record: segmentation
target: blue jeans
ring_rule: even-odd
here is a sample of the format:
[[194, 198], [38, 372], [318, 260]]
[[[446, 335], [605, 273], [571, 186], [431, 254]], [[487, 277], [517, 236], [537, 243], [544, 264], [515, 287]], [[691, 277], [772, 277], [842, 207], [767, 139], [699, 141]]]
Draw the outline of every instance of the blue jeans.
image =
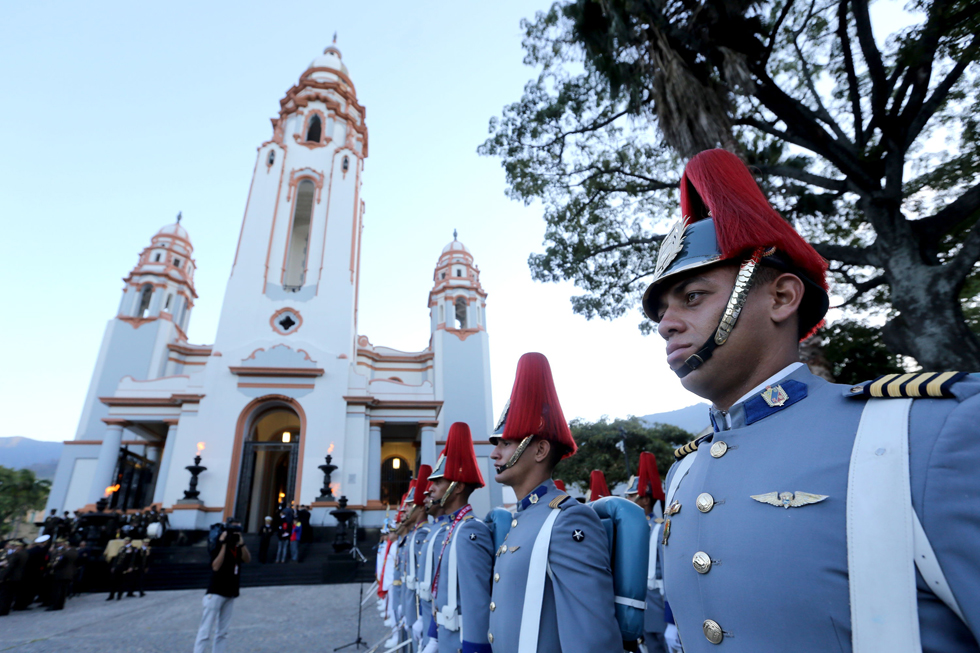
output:
[[280, 539], [278, 542], [276, 561], [277, 563], [281, 562], [285, 562], [289, 546], [289, 541]]
[[293, 561], [298, 562], [298, 546], [299, 542], [294, 540], [289, 543], [290, 547], [290, 551], [291, 557]]

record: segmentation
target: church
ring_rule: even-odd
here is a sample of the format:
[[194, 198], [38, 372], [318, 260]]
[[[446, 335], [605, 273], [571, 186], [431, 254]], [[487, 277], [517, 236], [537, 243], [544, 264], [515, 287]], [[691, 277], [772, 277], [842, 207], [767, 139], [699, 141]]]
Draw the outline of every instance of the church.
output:
[[[194, 283], [196, 263], [190, 235], [179, 220], [154, 234], [126, 279], [117, 314], [108, 322], [74, 439], [65, 442], [46, 509], [77, 510], [107, 497], [110, 507], [131, 510], [157, 504], [168, 512], [172, 528], [198, 530], [231, 515], [241, 518], [247, 531], [254, 533], [281, 502], [312, 505], [314, 527], [335, 525], [329, 513], [343, 494], [365, 527], [380, 526], [390, 505], [397, 504], [418, 464], [434, 464], [452, 422], [469, 423], [486, 486], [471, 498], [478, 515], [504, 502], [503, 488], [495, 483], [488, 438], [493, 426], [486, 307], [486, 296], [472, 252], [455, 238], [436, 255], [428, 302], [431, 335], [427, 347], [410, 353], [376, 345], [357, 331], [361, 246], [365, 204], [360, 192], [369, 143], [366, 116], [338, 48], [331, 46], [315, 59], [283, 97], [269, 138], [259, 148], [214, 344], [191, 344], [185, 334], [197, 296]], [[196, 455], [201, 457], [196, 497], [186, 496]], [[323, 469], [328, 454], [334, 467], [327, 485]]]

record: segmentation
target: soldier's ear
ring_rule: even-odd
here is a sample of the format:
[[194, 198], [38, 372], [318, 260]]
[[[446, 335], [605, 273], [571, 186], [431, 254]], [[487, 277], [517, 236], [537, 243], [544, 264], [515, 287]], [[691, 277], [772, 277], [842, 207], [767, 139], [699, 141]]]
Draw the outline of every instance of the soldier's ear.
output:
[[542, 439], [536, 439], [534, 442], [534, 461], [540, 463], [545, 461], [548, 459], [551, 449], [551, 444], [549, 441]]
[[779, 324], [789, 321], [796, 322], [799, 309], [805, 290], [802, 280], [796, 275], [789, 273], [782, 273], [771, 282], [768, 287], [770, 316], [773, 321]]

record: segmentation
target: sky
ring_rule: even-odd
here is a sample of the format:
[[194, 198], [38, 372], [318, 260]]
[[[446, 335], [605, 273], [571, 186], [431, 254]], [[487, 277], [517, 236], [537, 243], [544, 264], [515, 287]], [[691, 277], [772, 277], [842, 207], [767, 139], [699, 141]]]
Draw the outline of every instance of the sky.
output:
[[116, 315], [124, 278], [153, 234], [181, 211], [195, 248], [197, 301], [187, 334], [193, 344], [213, 341], [259, 144], [270, 138], [279, 99], [338, 32], [337, 43], [366, 113], [370, 142], [362, 194], [366, 203], [359, 328], [373, 343], [408, 351], [424, 350], [429, 340], [427, 297], [436, 260], [455, 229], [474, 255], [486, 292], [494, 413], [499, 413], [509, 395], [517, 360], [526, 351], [540, 351], [550, 358], [566, 417], [591, 420], [666, 411], [697, 403], [667, 368], [661, 338], [640, 335], [638, 310], [615, 321], [587, 321], [570, 310], [574, 286], [533, 282], [526, 262], [530, 253], [543, 251], [542, 207], [508, 200], [499, 159], [479, 157], [475, 149], [487, 136], [489, 119], [515, 100], [535, 71], [523, 64], [521, 20], [548, 6], [549, 2], [326, 2], [287, 6], [280, 3], [8, 3], [0, 33], [0, 115], [5, 155], [0, 158], [0, 225], [4, 234], [0, 271], [6, 304], [0, 337], [6, 343], [0, 385], [4, 418], [0, 434], [55, 441], [73, 439], [107, 320]]

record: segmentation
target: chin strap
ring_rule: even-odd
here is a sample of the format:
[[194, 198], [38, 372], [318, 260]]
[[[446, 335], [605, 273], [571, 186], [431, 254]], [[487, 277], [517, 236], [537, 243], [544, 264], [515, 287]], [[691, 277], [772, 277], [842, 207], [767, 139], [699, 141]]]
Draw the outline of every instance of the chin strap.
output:
[[505, 465], [499, 468], [499, 471], [504, 471], [514, 466], [518, 461], [530, 443], [535, 434], [533, 434], [525, 437], [519, 444], [517, 448]]
[[445, 507], [447, 502], [455, 489], [458, 485], [456, 481], [452, 481], [444, 494], [440, 500], [440, 506]]
[[760, 247], [755, 249], [750, 257], [741, 264], [732, 293], [715, 333], [697, 352], [686, 359], [683, 364], [675, 373], [679, 378], [683, 378], [691, 372], [697, 369], [709, 359], [717, 347], [725, 344], [733, 329], [746, 300], [761, 258], [775, 252], [775, 248]]

